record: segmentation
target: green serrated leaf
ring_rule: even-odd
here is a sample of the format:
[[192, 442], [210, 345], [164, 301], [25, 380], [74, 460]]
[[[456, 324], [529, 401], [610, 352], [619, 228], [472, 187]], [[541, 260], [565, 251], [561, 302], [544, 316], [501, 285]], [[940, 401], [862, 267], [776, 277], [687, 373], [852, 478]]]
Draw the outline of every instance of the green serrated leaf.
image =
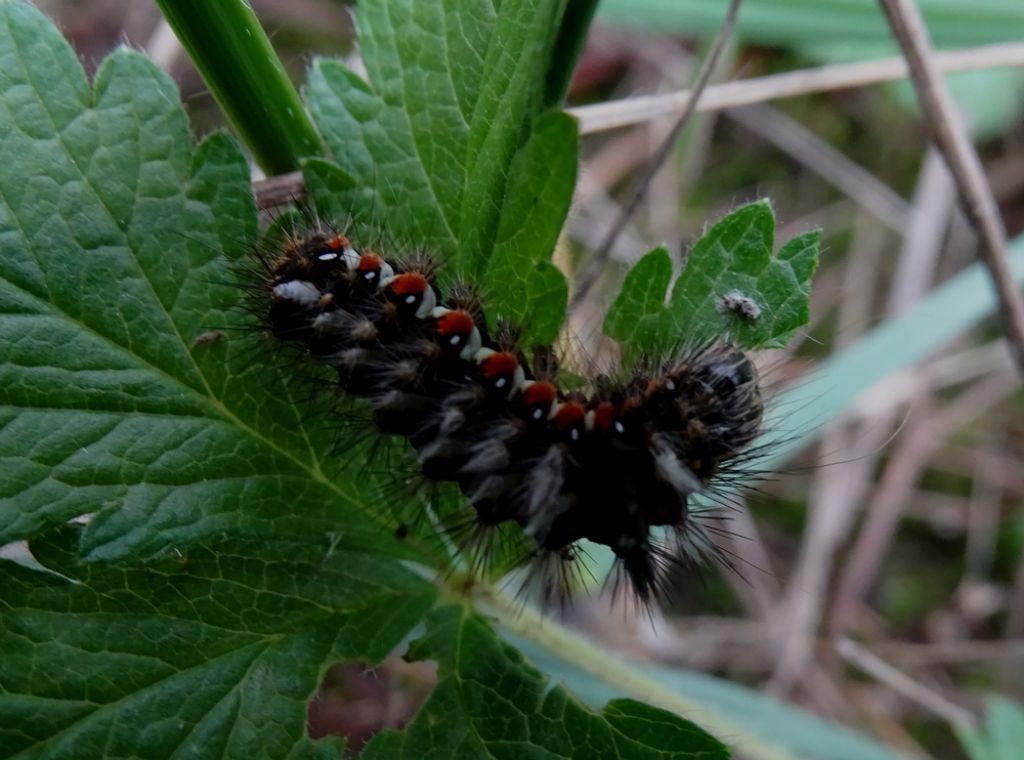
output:
[[139, 53], [120, 49], [100, 66], [91, 90], [72, 49], [41, 14], [21, 2], [3, 2], [0, 15], [0, 203], [0, 543], [30, 537], [84, 513], [96, 513], [82, 538], [85, 555], [98, 559], [150, 555], [228, 530], [239, 536], [302, 535], [315, 542], [400, 549], [367, 518], [366, 498], [347, 477], [322, 459], [333, 438], [329, 424], [294, 402], [311, 394], [253, 358], [269, 356], [256, 335], [239, 333], [239, 289], [230, 260], [243, 256], [256, 239], [256, 217], [247, 167], [234, 142], [216, 134], [194, 150], [176, 89], [170, 79]]
[[549, 346], [553, 344], [558, 336], [565, 318], [566, 307], [568, 300], [568, 283], [563, 273], [551, 263], [542, 261], [536, 264], [526, 280], [525, 289], [527, 296], [528, 312], [518, 319], [517, 323], [524, 326], [523, 343], [526, 346], [536, 345]]
[[577, 126], [575, 120], [561, 112], [552, 111], [537, 119], [529, 139], [512, 164], [496, 242], [485, 268], [482, 282], [492, 326], [500, 319], [508, 319], [524, 327], [524, 343], [550, 345], [556, 338], [564, 316], [568, 293], [567, 280], [549, 261], [562, 227], [575, 186], [577, 163]]
[[798, 327], [806, 324], [809, 314], [810, 279], [817, 265], [819, 232], [810, 232], [792, 239], [773, 257], [774, 216], [769, 202], [761, 201], [739, 208], [714, 225], [693, 247], [666, 303], [666, 292], [671, 276], [671, 260], [664, 247], [651, 252], [628, 274], [623, 288], [606, 317], [605, 332], [634, 351], [656, 350], [726, 338], [747, 349], [784, 346]]
[[[305, 705], [324, 666], [341, 657], [380, 658], [403, 637], [433, 600], [431, 585], [404, 571], [394, 558], [408, 552], [368, 518], [367, 499], [339, 467], [322, 459], [333, 438], [329, 425], [295, 402], [311, 390], [284, 381], [256, 335], [239, 332], [239, 289], [231, 260], [243, 257], [256, 240], [257, 220], [245, 161], [233, 141], [215, 134], [194, 150], [177, 92], [170, 79], [139, 54], [121, 49], [102, 64], [91, 89], [72, 50], [40, 13], [20, 2], [1, 2], [0, 9], [0, 356], [0, 543], [38, 535], [83, 513], [94, 513], [86, 529], [32, 544], [37, 558], [64, 578], [4, 562], [0, 571], [0, 754], [55, 757], [148, 756], [326, 756], [338, 743], [313, 743], [304, 735]], [[72, 554], [94, 559], [162, 556], [145, 567], [82, 568]], [[197, 542], [229, 533], [235, 538], [197, 548]]]
[[[521, 316], [542, 297], [547, 298], [536, 324], [526, 323], [527, 339], [551, 334], [550, 323], [562, 321], [551, 299], [555, 273], [537, 266], [549, 259], [573, 192], [577, 156], [575, 125], [563, 113], [541, 114], [545, 105], [545, 76], [552, 65], [554, 34], [564, 11], [565, 0], [527, 0], [494, 6], [486, 1], [446, 5], [393, 0], [364, 5], [359, 16], [359, 31], [369, 84], [336, 61], [316, 61], [310, 76], [308, 97], [312, 114], [343, 173], [339, 174], [317, 160], [306, 165], [309, 193], [322, 213], [354, 215], [381, 223], [390, 238], [438, 253], [446, 263], [445, 277], [487, 278], [497, 311]], [[514, 272], [510, 281], [486, 273], [493, 257], [499, 259], [496, 272]], [[523, 216], [533, 204], [536, 218]], [[540, 292], [529, 290], [533, 281]]]
[[441, 679], [431, 696], [401, 737], [393, 733], [379, 736], [366, 747], [363, 757], [367, 759], [432, 758], [573, 758], [690, 759], [711, 760], [730, 756], [723, 745], [693, 724], [673, 714], [630, 700], [613, 700], [599, 713], [589, 710], [562, 686], [553, 686], [515, 650], [498, 639], [489, 625], [462, 605], [452, 605], [432, 611], [427, 618], [427, 634], [410, 647], [410, 658], [437, 660]]
[[665, 316], [665, 297], [672, 275], [672, 262], [666, 246], [659, 246], [645, 255], [630, 269], [616, 298], [606, 317], [603, 330], [608, 335], [617, 339], [627, 346], [639, 349], [664, 344]]
[[36, 559], [59, 575], [35, 571], [5, 560], [0, 565], [0, 756], [45, 756], [49, 758], [189, 756], [194, 758], [311, 756], [317, 747], [305, 734], [306, 704], [324, 668], [340, 659], [381, 660], [396, 646], [433, 602], [434, 588], [396, 563], [372, 556], [330, 551], [293, 541], [219, 541], [144, 565], [113, 568], [80, 564], [75, 555], [77, 529], [65, 528], [31, 545]]

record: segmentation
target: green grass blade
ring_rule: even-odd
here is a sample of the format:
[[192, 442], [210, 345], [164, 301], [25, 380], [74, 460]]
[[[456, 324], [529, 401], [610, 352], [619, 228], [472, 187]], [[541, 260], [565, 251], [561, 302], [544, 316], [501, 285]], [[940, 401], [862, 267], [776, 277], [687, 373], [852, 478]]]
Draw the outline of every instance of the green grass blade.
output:
[[[683, 714], [735, 749], [742, 748], [742, 756], [754, 760], [877, 760], [905, 760], [904, 756], [883, 746], [868, 736], [776, 700], [752, 689], [718, 678], [661, 664], [642, 663], [621, 658], [574, 639], [568, 653], [558, 646], [561, 631], [545, 620], [544, 636], [527, 638], [514, 632], [514, 626], [502, 625], [502, 635], [557, 683], [563, 683], [589, 705], [601, 705], [624, 693], [642, 697], [645, 701], [679, 710], [681, 705], [690, 705]], [[592, 662], [602, 663], [598, 668], [587, 669]]]
[[[737, 20], [735, 35], [738, 40], [773, 44], [794, 45], [805, 43], [867, 43], [890, 42], [891, 34], [877, 3], [869, 0], [763, 0], [744, 4]], [[940, 47], [976, 45], [1000, 41], [1017, 41], [1024, 24], [1024, 5], [1017, 0], [920, 0], [921, 8], [935, 43]], [[721, 26], [721, 0], [606, 0], [601, 3], [599, 17], [602, 21], [690, 34], [715, 33]]]
[[[762, 465], [768, 468], [783, 462], [820, 434], [828, 424], [847, 411], [858, 396], [879, 382], [922, 361], [993, 313], [996, 308], [995, 296], [988, 274], [980, 263], [975, 263], [935, 290], [925, 299], [902, 315], [879, 326], [847, 349], [823, 362], [810, 378], [776, 398], [765, 426], [770, 432], [765, 440], [773, 454]], [[1024, 236], [1019, 236], [1010, 245], [1010, 265], [1015, 282], [1024, 285]]]

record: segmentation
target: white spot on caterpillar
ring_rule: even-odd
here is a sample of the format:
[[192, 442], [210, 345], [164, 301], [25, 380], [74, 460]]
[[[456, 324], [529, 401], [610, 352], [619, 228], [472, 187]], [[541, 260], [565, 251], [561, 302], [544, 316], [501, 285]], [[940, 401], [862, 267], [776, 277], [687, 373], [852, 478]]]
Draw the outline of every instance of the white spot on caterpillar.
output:
[[416, 312], [415, 316], [420, 319], [425, 319], [430, 315], [437, 305], [437, 297], [433, 288], [428, 286], [422, 296], [422, 301]]
[[564, 465], [563, 450], [561, 446], [551, 446], [546, 454], [529, 471], [524, 479], [524, 503], [526, 520], [525, 531], [541, 543], [550, 530], [552, 523], [568, 506], [558, 498], [564, 482]]
[[703, 490], [703, 485], [693, 472], [681, 461], [664, 434], [654, 434], [651, 449], [655, 459], [655, 467], [658, 477], [673, 487], [682, 497]]
[[345, 247], [342, 251], [342, 256], [347, 269], [352, 270], [357, 269], [360, 259], [360, 255], [353, 247]]
[[463, 445], [447, 437], [442, 437], [433, 441], [421, 450], [418, 458], [421, 465], [426, 463], [431, 460], [461, 454], [463, 449]]
[[722, 313], [729, 312], [737, 315], [750, 322], [756, 321], [761, 315], [762, 308], [755, 300], [738, 290], [732, 290], [716, 299], [716, 309]]
[[484, 440], [475, 446], [474, 453], [466, 464], [459, 469], [461, 474], [474, 474], [486, 475], [509, 468], [511, 461], [510, 454], [507, 447], [500, 440]]
[[334, 330], [341, 329], [344, 325], [346, 321], [351, 319], [350, 315], [340, 311], [331, 311], [319, 314], [314, 318], [312, 323], [314, 328], [321, 331], [326, 330]]
[[465, 346], [459, 354], [460, 358], [467, 361], [471, 359], [481, 347], [482, 343], [482, 337], [478, 328], [474, 327], [470, 334]]
[[334, 252], [326, 252], [320, 254], [317, 256], [318, 260], [323, 261], [330, 261], [335, 260], [339, 258], [338, 254]]
[[466, 496], [473, 505], [483, 500], [487, 500], [497, 498], [506, 493], [510, 485], [510, 478], [504, 476], [494, 475], [488, 475], [475, 481], [475, 488]]
[[305, 306], [311, 306], [317, 303], [320, 297], [320, 292], [312, 283], [300, 280], [294, 280], [276, 285], [273, 289], [273, 295], [281, 299], [295, 302]]
[[465, 422], [465, 416], [464, 412], [457, 408], [448, 408], [442, 413], [442, 417], [439, 426], [439, 431], [442, 435], [447, 436], [461, 429]]
[[525, 372], [522, 366], [520, 364], [515, 370], [513, 378], [513, 385], [509, 396], [515, 395], [523, 388], [526, 381]]
[[371, 319], [363, 318], [358, 323], [353, 326], [351, 334], [355, 340], [363, 342], [368, 342], [376, 339], [378, 332], [376, 325]]

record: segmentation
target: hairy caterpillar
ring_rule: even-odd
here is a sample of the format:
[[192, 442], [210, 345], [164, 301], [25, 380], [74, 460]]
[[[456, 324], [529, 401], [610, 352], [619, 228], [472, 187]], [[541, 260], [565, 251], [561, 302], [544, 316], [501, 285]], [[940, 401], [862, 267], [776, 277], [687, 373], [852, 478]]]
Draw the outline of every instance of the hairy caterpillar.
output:
[[691, 495], [704, 491], [742, 455], [761, 428], [762, 404], [755, 368], [742, 352], [726, 342], [691, 347], [623, 378], [597, 376], [586, 391], [562, 389], [550, 370], [533, 370], [508, 328], [489, 331], [478, 297], [465, 286], [440, 291], [432, 262], [419, 255], [403, 261], [356, 248], [345, 234], [319, 229], [290, 237], [266, 258], [262, 290], [266, 328], [277, 339], [295, 344], [335, 371], [342, 393], [366, 400], [379, 433], [409, 439], [423, 477], [435, 483], [454, 482], [472, 509], [471, 527], [456, 533], [456, 542], [475, 566], [484, 562], [497, 530], [517, 526], [526, 547], [523, 558], [548, 581], [567, 578], [583, 539], [610, 547], [638, 600], [643, 604], [664, 595], [668, 569], [697, 555], [715, 554], [715, 546], [688, 506]]

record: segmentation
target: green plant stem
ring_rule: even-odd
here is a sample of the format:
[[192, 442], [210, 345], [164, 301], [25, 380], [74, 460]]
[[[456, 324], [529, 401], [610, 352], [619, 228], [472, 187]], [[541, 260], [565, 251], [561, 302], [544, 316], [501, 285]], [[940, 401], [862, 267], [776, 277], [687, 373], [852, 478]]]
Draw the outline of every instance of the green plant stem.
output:
[[497, 617], [502, 629], [531, 641], [556, 655], [565, 662], [593, 677], [612, 685], [624, 695], [663, 708], [695, 722], [702, 728], [728, 744], [742, 747], [744, 757], [754, 760], [799, 760], [796, 756], [779, 747], [766, 744], [763, 738], [751, 734], [740, 724], [731, 721], [706, 706], [661, 685], [615, 655], [592, 644], [580, 635], [567, 629], [493, 587], [480, 588], [481, 608]]
[[254, 13], [245, 0], [220, 0], [198, 3], [188, 0], [156, 0], [166, 19], [183, 45], [230, 122], [261, 168], [270, 176], [297, 170], [303, 157], [323, 155], [323, 148], [298, 94]]
[[553, 49], [551, 63], [546, 78], [544, 105], [552, 108], [561, 106], [564, 102], [580, 55], [585, 44], [591, 22], [597, 6], [597, 0], [568, 0]]

